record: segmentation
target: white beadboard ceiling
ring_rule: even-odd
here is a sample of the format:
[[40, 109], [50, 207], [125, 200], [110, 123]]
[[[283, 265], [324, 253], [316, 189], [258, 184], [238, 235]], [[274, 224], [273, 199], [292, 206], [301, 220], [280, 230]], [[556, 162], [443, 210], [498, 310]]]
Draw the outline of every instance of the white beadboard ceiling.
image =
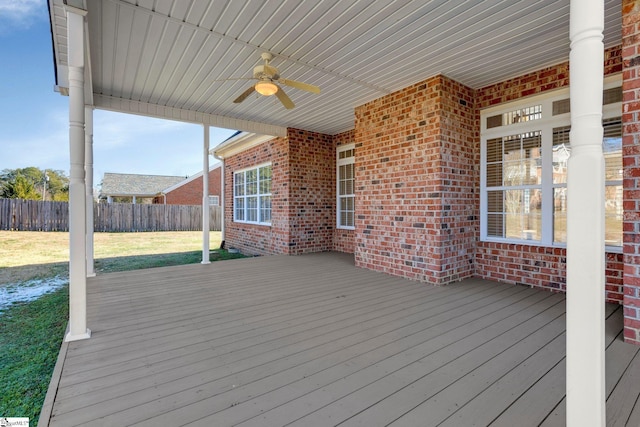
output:
[[[98, 107], [278, 135], [284, 127], [293, 127], [330, 134], [335, 134], [353, 128], [355, 107], [440, 73], [473, 88], [478, 88], [569, 59], [569, 0], [388, 0], [260, 0], [69, 0], [69, 4], [87, 9], [89, 65], [87, 75], [92, 102]], [[267, 51], [275, 55], [272, 63], [285, 78], [307, 82], [321, 87], [321, 94], [316, 95], [284, 86], [285, 91], [296, 104], [296, 109], [286, 110], [276, 98], [253, 94], [241, 104], [231, 102], [253, 83], [248, 80], [224, 80], [239, 77], [251, 77], [253, 68], [261, 63], [260, 54]], [[66, 22], [62, 0], [49, 0], [58, 84], [65, 87], [67, 53]], [[621, 44], [621, 0], [606, 0], [605, 47]]]

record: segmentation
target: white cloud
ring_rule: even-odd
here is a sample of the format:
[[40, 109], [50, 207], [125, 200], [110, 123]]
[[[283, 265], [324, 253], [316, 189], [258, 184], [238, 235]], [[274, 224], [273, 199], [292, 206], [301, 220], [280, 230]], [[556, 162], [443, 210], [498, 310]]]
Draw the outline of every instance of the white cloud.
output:
[[47, 11], [45, 0], [0, 0], [0, 32], [8, 26], [26, 28], [30, 27], [35, 21], [46, 17]]

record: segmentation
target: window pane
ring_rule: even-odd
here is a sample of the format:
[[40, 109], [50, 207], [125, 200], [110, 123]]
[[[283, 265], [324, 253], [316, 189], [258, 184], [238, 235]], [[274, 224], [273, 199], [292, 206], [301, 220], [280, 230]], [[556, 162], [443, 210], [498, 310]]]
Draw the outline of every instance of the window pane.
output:
[[354, 164], [348, 164], [339, 166], [338, 171], [339, 188], [338, 189], [339, 195], [347, 195], [354, 194], [354, 187], [353, 168]]
[[272, 175], [271, 166], [261, 167], [259, 172], [260, 186], [260, 194], [267, 194], [271, 193], [271, 181]]
[[252, 169], [254, 170], [250, 170], [246, 171], [246, 194], [249, 195], [253, 195], [257, 194], [257, 169]]
[[567, 199], [567, 193], [566, 188], [556, 188], [554, 191], [554, 242], [559, 243], [566, 243], [567, 215], [566, 217]]
[[351, 164], [345, 165], [344, 178], [345, 179], [353, 179], [354, 177], [354, 165], [352, 162]]
[[244, 172], [239, 172], [241, 173], [235, 173], [234, 176], [234, 195], [236, 196], [240, 196], [244, 195], [244, 176], [245, 178]]
[[253, 222], [258, 222], [258, 199], [256, 196], [246, 197], [246, 221]]
[[354, 226], [354, 209], [355, 205], [354, 196], [347, 196], [345, 197], [340, 197], [339, 200], [340, 222], [339, 226], [346, 226], [350, 227]]
[[567, 182], [567, 165], [571, 150], [569, 141], [570, 131], [570, 126], [563, 126], [565, 127], [553, 128], [553, 182], [554, 184]]
[[235, 219], [238, 221], [243, 221], [245, 220], [244, 211], [244, 199], [242, 198], [238, 198], [234, 199], [234, 205]]
[[505, 237], [517, 239], [536, 240], [540, 240], [542, 227], [541, 220], [542, 217], [541, 212], [541, 191], [537, 189], [527, 189], [523, 190], [509, 190], [505, 191], [504, 197], [506, 228], [506, 233]]
[[488, 206], [488, 212], [499, 213], [503, 213], [504, 209], [503, 191], [489, 191], [487, 196]]
[[344, 216], [344, 226], [353, 227], [354, 227], [354, 212], [352, 211], [347, 211]]
[[354, 157], [354, 149], [347, 149], [349, 150], [345, 150], [339, 151], [338, 156], [339, 159], [345, 159], [347, 158]]
[[501, 114], [489, 117], [486, 118], [486, 125], [487, 129], [498, 127], [502, 126], [502, 121], [503, 119]]
[[491, 139], [487, 141], [487, 162], [491, 163], [494, 162], [498, 162], [502, 161], [502, 138], [497, 138], [495, 139]]
[[503, 125], [507, 125], [517, 123], [527, 122], [533, 120], [537, 120], [542, 118], [542, 105], [534, 105], [536, 106], [527, 107], [509, 112], [503, 114]]
[[531, 133], [516, 135], [505, 138], [503, 159], [504, 163], [503, 185], [507, 186], [526, 185], [533, 185], [540, 184], [542, 179], [541, 146], [541, 132], [531, 132]]
[[603, 123], [604, 131], [603, 149], [605, 160], [605, 181], [620, 181], [623, 179], [622, 154], [622, 127], [620, 118], [614, 118], [616, 119], [607, 120]]
[[346, 186], [345, 187], [345, 193], [343, 194], [354, 194], [354, 179], [350, 179], [345, 181]]
[[503, 214], [488, 214], [487, 219], [487, 232], [488, 236], [495, 237], [504, 237], [504, 218]]
[[260, 196], [260, 222], [267, 223], [271, 223], [271, 196]]
[[605, 187], [605, 244], [612, 246], [622, 246], [623, 212], [623, 201], [622, 197], [623, 193], [622, 185], [611, 185]]
[[502, 163], [496, 163], [487, 165], [486, 184], [488, 187], [501, 186], [503, 181], [502, 172]]

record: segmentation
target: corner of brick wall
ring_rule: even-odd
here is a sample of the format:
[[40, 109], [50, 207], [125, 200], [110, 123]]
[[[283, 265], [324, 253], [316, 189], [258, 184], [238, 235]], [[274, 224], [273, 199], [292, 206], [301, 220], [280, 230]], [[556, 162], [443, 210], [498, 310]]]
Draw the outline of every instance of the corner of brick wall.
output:
[[474, 269], [473, 262], [478, 229], [478, 125], [473, 90], [442, 76], [436, 76], [358, 107], [355, 111], [356, 187], [356, 214], [355, 249], [356, 265], [378, 271], [434, 284], [445, 284], [473, 275]]
[[289, 245], [291, 254], [299, 254], [332, 250], [335, 221], [335, 149], [332, 136], [324, 134], [297, 129], [287, 129], [289, 149], [289, 209], [288, 216], [289, 220], [290, 238]]
[[[288, 129], [286, 138], [276, 138], [233, 156], [225, 160], [225, 224], [226, 244], [230, 247], [236, 247], [245, 253], [256, 254], [288, 254], [292, 255], [333, 250], [334, 246], [335, 211], [335, 148], [333, 136], [297, 129]], [[272, 165], [272, 222], [270, 226], [233, 222], [233, 172], [255, 166], [270, 161]]]
[[623, 226], [624, 252], [624, 337], [626, 342], [640, 345], [640, 6], [637, 1], [629, 0], [622, 0], [622, 24], [623, 94], [623, 165], [624, 169], [623, 186], [624, 221]]

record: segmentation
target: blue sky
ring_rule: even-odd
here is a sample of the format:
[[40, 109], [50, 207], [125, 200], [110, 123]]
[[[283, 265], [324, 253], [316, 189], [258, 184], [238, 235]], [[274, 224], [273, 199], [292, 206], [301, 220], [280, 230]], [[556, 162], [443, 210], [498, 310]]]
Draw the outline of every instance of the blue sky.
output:
[[[55, 81], [50, 28], [46, 0], [0, 0], [0, 170], [35, 166], [40, 168], [61, 170], [68, 174], [69, 168], [68, 124], [68, 98], [54, 92]], [[202, 170], [202, 150], [203, 128], [197, 125], [96, 110], [94, 114], [94, 186], [100, 183], [105, 172], [169, 175], [192, 175]], [[234, 132], [233, 130], [211, 128], [211, 147], [215, 146]]]

